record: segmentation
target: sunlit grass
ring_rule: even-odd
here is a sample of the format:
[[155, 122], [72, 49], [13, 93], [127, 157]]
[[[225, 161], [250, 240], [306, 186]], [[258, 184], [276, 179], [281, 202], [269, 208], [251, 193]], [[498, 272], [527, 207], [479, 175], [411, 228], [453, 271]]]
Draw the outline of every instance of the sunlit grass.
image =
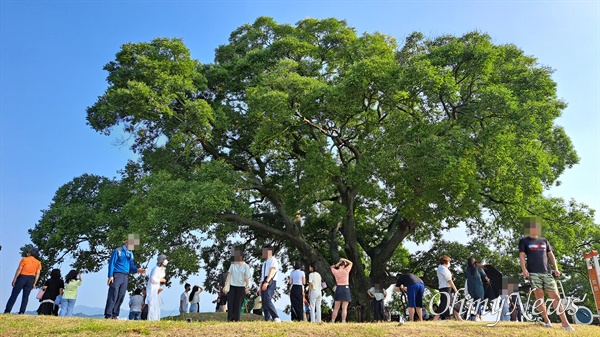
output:
[[[559, 328], [558, 324], [551, 330], [534, 323], [525, 323], [503, 322], [494, 327], [487, 327], [485, 322], [458, 322], [452, 321], [413, 323], [407, 323], [400, 326], [396, 323], [378, 323], [314, 324], [306, 322], [287, 322], [279, 323], [256, 321], [247, 321], [235, 323], [223, 322], [224, 314], [190, 314], [193, 320], [190, 324], [184, 320], [162, 320], [158, 322], [111, 320], [84, 318], [65, 318], [49, 316], [0, 315], [0, 336], [135, 336], [258, 336], [273, 337], [296, 336], [300, 337], [321, 336], [351, 337], [416, 336], [482, 337], [505, 336], [600, 336], [600, 326], [575, 326], [576, 331], [569, 333]], [[261, 317], [246, 316], [247, 320]]]

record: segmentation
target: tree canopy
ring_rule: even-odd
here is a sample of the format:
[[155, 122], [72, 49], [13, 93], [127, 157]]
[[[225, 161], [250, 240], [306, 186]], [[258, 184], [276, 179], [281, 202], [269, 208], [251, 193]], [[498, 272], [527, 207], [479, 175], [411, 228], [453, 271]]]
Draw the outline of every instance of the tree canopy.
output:
[[[405, 239], [418, 243], [442, 239], [447, 231], [464, 223], [472, 240], [482, 248], [493, 246], [514, 256], [515, 239], [522, 233], [521, 216], [533, 214], [550, 217], [554, 224], [549, 233], [560, 254], [568, 254], [586, 224], [594, 228], [593, 213], [584, 206], [544, 197], [543, 192], [557, 182], [562, 172], [579, 161], [569, 138], [555, 121], [567, 105], [557, 97], [551, 70], [512, 44], [496, 45], [488, 35], [478, 32], [429, 38], [413, 32], [400, 46], [392, 36], [379, 33], [358, 34], [345, 21], [306, 19], [292, 25], [276, 23], [272, 18], [263, 17], [232, 32], [228, 43], [216, 48], [214, 63], [200, 64], [180, 39], [157, 38], [150, 42], [126, 43], [106, 67], [108, 88], [86, 112], [90, 127], [106, 135], [121, 126], [140, 159], [127, 165], [118, 180], [85, 175], [62, 187], [32, 233], [32, 239], [53, 264], [69, 253], [80, 267], [95, 271], [125, 233], [140, 233], [144, 245], [139, 253], [142, 259], [168, 250], [172, 263], [171, 274], [186, 277], [204, 265], [213, 276], [232, 245], [240, 245], [258, 258], [261, 244], [272, 241], [285, 261], [316, 261], [328, 284], [334, 285], [328, 266], [342, 256], [356, 262], [351, 275], [355, 306], [364, 307], [369, 300], [365, 293], [372, 279], [389, 279], [390, 273], [408, 267], [409, 256], [402, 244]], [[581, 246], [582, 250], [599, 241], [597, 235]], [[213, 243], [202, 249], [203, 240]]]

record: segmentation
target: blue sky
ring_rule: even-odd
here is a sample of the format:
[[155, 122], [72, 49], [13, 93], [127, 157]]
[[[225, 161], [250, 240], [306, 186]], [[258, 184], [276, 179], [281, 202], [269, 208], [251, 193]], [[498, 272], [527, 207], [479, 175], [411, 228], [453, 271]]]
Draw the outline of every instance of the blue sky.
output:
[[[211, 63], [217, 46], [226, 43], [229, 35], [234, 29], [261, 16], [272, 16], [278, 22], [292, 24], [306, 17], [344, 19], [360, 33], [378, 31], [396, 37], [400, 42], [413, 31], [420, 31], [430, 37], [446, 34], [463, 34], [474, 29], [488, 33], [497, 44], [513, 43], [546, 65], [556, 70], [553, 77], [558, 84], [558, 95], [570, 105], [557, 122], [565, 128], [581, 158], [581, 163], [561, 176], [562, 185], [547, 194], [583, 202], [600, 211], [600, 5], [598, 1], [290, 1], [16, 1], [2, 0], [0, 4], [0, 244], [4, 247], [0, 253], [0, 306], [4, 306], [11, 290], [10, 284], [19, 260], [18, 248], [29, 242], [27, 232], [40, 218], [40, 210], [47, 208], [56, 190], [71, 179], [85, 173], [114, 177], [133, 155], [127, 147], [118, 146], [118, 132], [110, 137], [100, 135], [86, 125], [85, 111], [107, 87], [104, 65], [111, 61], [123, 43], [149, 41], [156, 37], [182, 37], [194, 57], [203, 63]], [[106, 272], [85, 275], [77, 304], [103, 307], [106, 294]], [[164, 309], [176, 311], [180, 288], [166, 290]], [[206, 294], [202, 299], [201, 310], [211, 310], [214, 296]], [[28, 310], [35, 310], [38, 304], [31, 296]], [[202, 274], [191, 282], [203, 282]], [[283, 308], [287, 302], [280, 301], [277, 306]]]

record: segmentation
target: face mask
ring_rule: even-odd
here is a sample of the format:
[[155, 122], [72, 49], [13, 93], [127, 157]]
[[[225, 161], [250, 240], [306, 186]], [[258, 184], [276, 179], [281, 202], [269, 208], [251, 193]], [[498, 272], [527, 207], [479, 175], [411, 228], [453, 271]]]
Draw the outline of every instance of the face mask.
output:
[[164, 266], [166, 266], [168, 264], [168, 260], [164, 260], [163, 265]]

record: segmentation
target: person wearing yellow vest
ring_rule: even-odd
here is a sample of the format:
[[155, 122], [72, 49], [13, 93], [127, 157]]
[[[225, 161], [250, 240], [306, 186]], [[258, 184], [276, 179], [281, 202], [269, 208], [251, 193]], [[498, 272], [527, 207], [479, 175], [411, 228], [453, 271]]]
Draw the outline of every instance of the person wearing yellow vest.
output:
[[39, 278], [42, 267], [40, 261], [38, 260], [39, 256], [39, 251], [33, 247], [28, 253], [26, 257], [22, 258], [16, 272], [12, 283], [13, 289], [10, 297], [6, 305], [4, 313], [10, 313], [19, 294], [22, 289], [22, 299], [19, 314], [24, 314], [28, 303], [28, 298], [30, 293], [34, 288]]

